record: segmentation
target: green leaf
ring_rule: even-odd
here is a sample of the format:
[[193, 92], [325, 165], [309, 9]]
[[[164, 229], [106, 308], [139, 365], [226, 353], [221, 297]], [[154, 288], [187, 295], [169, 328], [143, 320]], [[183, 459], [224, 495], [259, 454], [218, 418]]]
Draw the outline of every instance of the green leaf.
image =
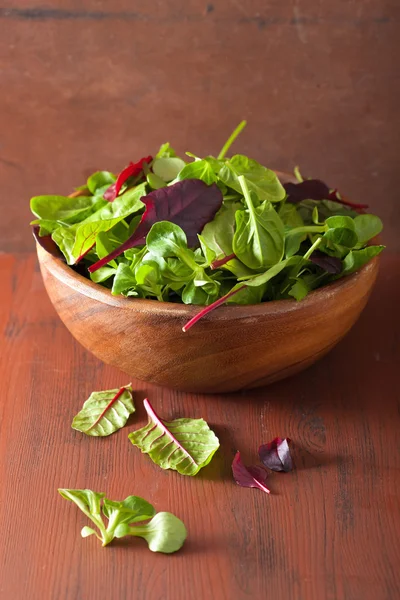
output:
[[146, 174], [146, 178], [148, 183], [152, 189], [160, 189], [167, 186], [167, 183], [162, 179], [156, 175], [152, 172], [150, 172]]
[[108, 280], [111, 277], [116, 274], [117, 269], [112, 267], [106, 266], [99, 268], [96, 272], [90, 274], [90, 279], [96, 283], [101, 283]]
[[210, 163], [207, 159], [201, 159], [185, 165], [182, 169], [177, 176], [177, 180], [192, 179], [199, 179], [203, 181], [208, 185], [217, 182], [217, 177]]
[[87, 187], [92, 194], [95, 194], [101, 191], [106, 189], [116, 181], [117, 177], [109, 171], [98, 171], [89, 176], [87, 180]]
[[279, 209], [278, 214], [284, 224], [286, 228], [294, 228], [301, 227], [305, 224], [295, 204], [283, 203], [279, 205]]
[[348, 275], [358, 270], [365, 264], [373, 258], [381, 253], [385, 246], [381, 245], [376, 246], [369, 246], [363, 249], [357, 250], [352, 250], [348, 253], [343, 262], [343, 268], [341, 273], [338, 277]]
[[155, 175], [165, 182], [169, 182], [173, 180], [177, 177], [179, 172], [185, 167], [186, 163], [181, 159], [177, 157], [167, 157], [163, 158], [156, 158], [153, 163], [152, 168]]
[[288, 294], [294, 298], [298, 301], [300, 301], [306, 297], [310, 290], [309, 289], [307, 285], [303, 279], [299, 278], [290, 289], [288, 293]]
[[[99, 197], [87, 196], [68, 197], [52, 195], [45, 195], [33, 197], [30, 202], [30, 207], [33, 214], [41, 220], [54, 221], [59, 221], [70, 224], [78, 222], [89, 216], [94, 208], [99, 204]], [[100, 205], [104, 205], [106, 201], [100, 201]]]
[[245, 178], [240, 176], [239, 180], [241, 185], [243, 185], [243, 191], [247, 206], [247, 211], [237, 211], [235, 215], [236, 219], [236, 229], [233, 240], [233, 251], [241, 262], [251, 269], [258, 269], [268, 267], [277, 263], [282, 259], [284, 251], [284, 227], [282, 221], [270, 202], [265, 202], [258, 206], [254, 206], [254, 197], [249, 192], [247, 188]]
[[75, 233], [74, 226], [69, 227], [59, 227], [53, 231], [52, 236], [53, 241], [55, 242], [63, 254], [66, 260], [67, 264], [71, 265], [75, 263], [76, 259], [72, 253], [75, 241]]
[[216, 256], [229, 255], [233, 252], [232, 247], [235, 230], [235, 213], [244, 207], [241, 202], [224, 203], [216, 214], [213, 220], [206, 224], [202, 231], [201, 235], [204, 242], [208, 248], [215, 252]]
[[90, 436], [107, 436], [124, 427], [129, 417], [135, 410], [132, 397], [132, 389], [130, 384], [119, 389], [115, 389], [97, 392], [93, 392], [85, 402], [82, 409], [74, 418], [72, 424], [72, 428]]
[[358, 245], [363, 246], [370, 240], [381, 233], [383, 226], [382, 222], [380, 218], [374, 215], [370, 214], [361, 214], [354, 218], [354, 224], [358, 239]]
[[187, 248], [187, 240], [186, 235], [182, 229], [176, 224], [166, 221], [159, 221], [152, 226], [146, 238], [146, 242], [148, 250], [157, 256], [165, 258], [170, 257], [175, 257], [179, 258], [193, 270], [198, 268], [193, 251]]
[[169, 142], [168, 142], [161, 145], [159, 150], [154, 158], [176, 157], [177, 155], [173, 148], [170, 146]]
[[150, 519], [155, 515], [155, 508], [148, 502], [141, 497], [130, 495], [122, 501], [114, 501], [104, 498], [102, 510], [104, 515], [110, 522], [107, 530], [114, 529], [121, 524], [129, 524]]
[[239, 176], [244, 176], [249, 190], [254, 192], [260, 201], [267, 200], [274, 202], [278, 202], [284, 199], [286, 195], [285, 191], [276, 174], [272, 171], [263, 166], [256, 161], [243, 155], [235, 155], [229, 160], [224, 165], [219, 172], [219, 178], [229, 187], [241, 193], [242, 189], [239, 180]]
[[95, 531], [91, 528], [87, 526], [84, 526], [81, 531], [81, 535], [83, 539], [84, 538], [91, 536], [89, 535], [97, 535]]
[[114, 295], [125, 294], [129, 290], [136, 288], [136, 279], [133, 271], [131, 267], [121, 262], [118, 266], [113, 282], [112, 293]]
[[106, 495], [103, 493], [97, 493], [87, 489], [71, 489], [61, 488], [57, 490], [63, 498], [76, 504], [84, 514], [93, 520], [97, 524], [96, 520], [101, 519], [101, 499]]
[[172, 514], [167, 512], [160, 512], [154, 516], [150, 522], [146, 525], [130, 527], [124, 524], [117, 527], [115, 533], [115, 537], [123, 537], [127, 535], [131, 535], [144, 538], [147, 542], [150, 550], [154, 552], [173, 553], [181, 548], [187, 536], [187, 531], [185, 526], [182, 521]]
[[268, 282], [286, 268], [295, 266], [297, 267], [305, 263], [304, 257], [296, 255], [283, 260], [269, 269], [264, 273], [255, 276], [250, 279], [243, 280], [241, 279], [237, 286], [241, 286], [244, 283], [250, 287], [262, 285]]
[[219, 445], [218, 439], [203, 419], [180, 418], [170, 422], [165, 422], [158, 417], [146, 399], [144, 405], [149, 417], [149, 423], [144, 427], [131, 433], [129, 437], [133, 445], [137, 446], [142, 452], [148, 454], [152, 460], [162, 468], [177, 470], [180, 474], [193, 476], [197, 474], [199, 470], [210, 462]]

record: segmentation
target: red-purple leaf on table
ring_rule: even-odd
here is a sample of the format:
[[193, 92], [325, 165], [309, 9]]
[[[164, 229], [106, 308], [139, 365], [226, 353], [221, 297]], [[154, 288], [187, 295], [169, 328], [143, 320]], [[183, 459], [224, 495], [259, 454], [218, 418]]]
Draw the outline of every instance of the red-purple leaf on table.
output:
[[169, 186], [155, 190], [140, 199], [146, 207], [138, 226], [130, 238], [110, 254], [89, 267], [89, 271], [93, 273], [113, 259], [117, 257], [125, 251], [136, 246], [145, 244], [146, 236], [154, 223], [161, 221], [169, 221], [181, 227], [186, 235], [189, 248], [198, 245], [198, 237], [206, 223], [212, 220], [222, 204], [223, 197], [220, 190], [216, 184], [208, 185], [201, 180], [191, 179], [186, 179]]
[[266, 493], [270, 493], [270, 490], [265, 486], [265, 482], [268, 476], [267, 472], [263, 467], [257, 466], [245, 466], [241, 460], [240, 453], [238, 450], [232, 463], [232, 471], [234, 479], [239, 486], [246, 487], [252, 487], [260, 489]]
[[259, 455], [260, 459], [265, 466], [274, 471], [281, 471], [288, 472], [293, 469], [293, 464], [289, 448], [290, 438], [283, 438], [277, 437], [270, 442], [259, 447]]
[[341, 196], [336, 189], [332, 190], [323, 182], [317, 179], [307, 179], [299, 183], [285, 183], [283, 187], [288, 195], [287, 202], [292, 203], [298, 203], [304, 200], [314, 200], [318, 201], [325, 200], [330, 200], [344, 205], [357, 210], [368, 208], [368, 205], [364, 204], [357, 204], [349, 201]]
[[316, 249], [310, 256], [309, 260], [329, 273], [334, 274], [340, 274], [342, 270], [342, 262], [339, 258], [328, 255]]
[[143, 169], [143, 163], [148, 163], [152, 161], [152, 157], [148, 156], [139, 160], [137, 163], [130, 162], [128, 166], [121, 171], [118, 175], [116, 182], [111, 185], [105, 192], [103, 195], [103, 198], [111, 202], [117, 197], [122, 186], [126, 181], [130, 177], [138, 176]]
[[51, 235], [41, 236], [39, 234], [40, 228], [39, 224], [32, 227], [32, 232], [35, 239], [38, 244], [47, 252], [53, 256], [57, 258], [61, 258], [65, 263], [65, 258], [52, 238]]

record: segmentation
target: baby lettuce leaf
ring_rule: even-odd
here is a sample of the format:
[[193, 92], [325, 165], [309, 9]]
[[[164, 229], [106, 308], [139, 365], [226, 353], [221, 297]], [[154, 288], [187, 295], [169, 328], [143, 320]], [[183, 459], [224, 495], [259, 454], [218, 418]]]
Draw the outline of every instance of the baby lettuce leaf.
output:
[[104, 193], [103, 188], [108, 187], [113, 184], [116, 180], [116, 176], [108, 171], [98, 171], [89, 176], [87, 180], [87, 187], [92, 194], [100, 193]]
[[[106, 546], [115, 538], [119, 538], [129, 535], [145, 538], [148, 543], [150, 550], [157, 552], [170, 553], [177, 551], [183, 544], [187, 535], [186, 529], [182, 521], [170, 513], [162, 512], [155, 514], [154, 507], [145, 500], [136, 496], [128, 496], [124, 501], [113, 501], [106, 498], [104, 493], [97, 493], [90, 490], [68, 489], [58, 489], [59, 493], [64, 499], [74, 502], [96, 527], [98, 531], [86, 525], [81, 531], [81, 536], [85, 538], [94, 535], [102, 542], [102, 546]], [[107, 525], [104, 521], [101, 511], [108, 521]], [[131, 526], [132, 522], [141, 524], [136, 526]], [[147, 523], [142, 522], [152, 519]]]
[[157, 415], [146, 398], [144, 405], [149, 418], [148, 424], [144, 427], [129, 434], [130, 441], [144, 453], [148, 454], [153, 461], [163, 469], [173, 469], [184, 475], [194, 476], [205, 466], [210, 462], [219, 445], [218, 439], [203, 419], [196, 419], [180, 418], [170, 422], [163, 421]]
[[373, 258], [381, 253], [381, 252], [386, 246], [381, 245], [377, 246], [369, 246], [363, 249], [357, 250], [351, 250], [343, 260], [343, 269], [341, 275], [342, 276], [348, 275], [358, 270]]
[[284, 438], [276, 437], [270, 442], [260, 446], [258, 451], [261, 462], [268, 468], [274, 471], [281, 471], [288, 472], [293, 469], [293, 464], [289, 449], [290, 439], [288, 438]]
[[149, 549], [154, 552], [173, 553], [181, 548], [187, 536], [187, 531], [184, 523], [173, 514], [166, 512], [160, 512], [155, 515], [148, 524], [138, 525], [131, 527], [125, 524], [118, 525], [115, 531], [115, 538], [123, 537], [127, 535], [138, 536], [143, 538], [147, 541]]
[[204, 181], [208, 185], [210, 185], [217, 182], [217, 177], [210, 163], [206, 158], [201, 160], [197, 160], [184, 166], [177, 176], [178, 180], [193, 179], [198, 179]]
[[358, 245], [362, 246], [379, 234], [382, 230], [383, 226], [382, 222], [380, 218], [374, 215], [370, 214], [363, 214], [355, 217], [354, 222], [355, 229], [358, 239]]
[[149, 156], [139, 160], [137, 163], [130, 162], [128, 166], [121, 171], [118, 175], [116, 181], [110, 185], [104, 193], [103, 197], [110, 202], [113, 202], [118, 195], [121, 189], [124, 184], [130, 177], [134, 177], [138, 175], [143, 171], [143, 167], [144, 163], [150, 163], [153, 157]]
[[119, 389], [115, 389], [97, 392], [93, 392], [85, 402], [82, 409], [74, 418], [72, 424], [72, 428], [90, 436], [107, 436], [124, 427], [129, 417], [135, 410], [132, 394], [132, 389], [130, 384]]
[[267, 472], [263, 467], [257, 466], [250, 466], [248, 467], [243, 464], [239, 451], [238, 450], [232, 463], [232, 471], [234, 480], [239, 486], [244, 487], [257, 488], [269, 494], [270, 490], [266, 487], [265, 483], [268, 476]]
[[243, 208], [242, 202], [236, 201], [223, 204], [215, 216], [213, 220], [206, 224], [201, 234], [203, 240], [207, 247], [213, 251], [217, 257], [231, 255], [233, 251], [232, 247], [235, 230], [235, 213]]
[[256, 161], [243, 155], [236, 155], [226, 162], [219, 172], [218, 175], [222, 182], [229, 187], [242, 194], [242, 187], [239, 181], [239, 176], [244, 176], [249, 190], [254, 192], [260, 201], [267, 200], [274, 202], [281, 202], [286, 196], [285, 191], [276, 174], [272, 171], [263, 166]]
[[89, 268], [89, 272], [94, 272], [125, 251], [136, 246], [145, 244], [146, 238], [153, 224], [162, 221], [168, 221], [181, 227], [186, 234], [189, 246], [196, 246], [198, 242], [197, 234], [201, 232], [206, 223], [213, 219], [214, 215], [220, 207], [223, 199], [221, 191], [215, 184], [208, 186], [202, 181], [189, 179], [178, 182], [170, 186], [156, 190], [141, 198], [146, 208], [139, 225], [130, 238], [106, 257], [100, 260]]
[[249, 193], [246, 180], [243, 176], [238, 176], [248, 210], [240, 210], [236, 212], [236, 230], [233, 239], [233, 251], [237, 258], [248, 267], [255, 270], [272, 266], [282, 259], [284, 251], [284, 227], [282, 221], [270, 202], [266, 201], [258, 206], [255, 203], [254, 195]]
[[175, 179], [180, 171], [185, 167], [186, 163], [181, 158], [175, 157], [164, 157], [160, 158], [156, 158], [153, 163], [152, 166], [153, 173], [162, 180], [166, 182], [169, 182]]

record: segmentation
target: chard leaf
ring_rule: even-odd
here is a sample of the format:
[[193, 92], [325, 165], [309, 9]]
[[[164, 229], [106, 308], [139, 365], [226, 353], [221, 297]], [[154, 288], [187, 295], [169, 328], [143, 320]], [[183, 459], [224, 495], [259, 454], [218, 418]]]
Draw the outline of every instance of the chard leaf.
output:
[[181, 159], [177, 157], [163, 157], [161, 158], [156, 158], [153, 163], [152, 167], [154, 174], [162, 180], [162, 181], [169, 182], [173, 180], [177, 177], [179, 172], [185, 167], [186, 163]]
[[272, 202], [280, 202], [285, 198], [286, 193], [275, 172], [270, 170], [258, 163], [258, 162], [243, 155], [235, 155], [229, 160], [225, 162], [225, 164], [218, 173], [219, 178], [229, 187], [242, 194], [242, 188], [239, 180], [239, 176], [244, 176], [249, 190], [254, 192], [260, 201], [268, 200]]
[[154, 224], [161, 221], [167, 221], [181, 227], [186, 234], [189, 246], [193, 247], [198, 244], [197, 234], [201, 232], [205, 224], [212, 219], [222, 203], [222, 194], [216, 185], [207, 186], [203, 181], [190, 179], [177, 182], [173, 185], [153, 191], [142, 199], [146, 209], [137, 228], [130, 238], [106, 257], [100, 260], [89, 268], [89, 272], [93, 272], [121, 254], [128, 249], [145, 243], [147, 235]]
[[232, 463], [232, 471], [234, 480], [239, 486], [244, 487], [257, 488], [269, 494], [270, 490], [266, 487], [265, 483], [268, 476], [266, 471], [263, 467], [255, 466], [245, 466], [242, 461], [239, 450], [236, 454]]
[[343, 261], [343, 269], [340, 276], [348, 275], [358, 270], [365, 264], [380, 253], [386, 246], [380, 245], [378, 246], [367, 246], [366, 248], [358, 250], [351, 250], [347, 255]]
[[194, 419], [182, 418], [169, 422], [161, 420], [154, 411], [146, 398], [144, 405], [150, 420], [145, 427], [133, 432], [129, 436], [130, 441], [144, 453], [148, 454], [153, 461], [164, 469], [173, 469], [184, 475], [194, 476], [205, 466], [210, 462], [219, 445], [218, 439], [203, 419]]
[[129, 417], [135, 410], [132, 397], [132, 387], [128, 385], [121, 388], [98, 392], [93, 392], [85, 402], [82, 409], [74, 418], [72, 424], [72, 428], [90, 436], [107, 436], [113, 433], [125, 425]]
[[340, 196], [337, 190], [330, 190], [326, 184], [320, 180], [314, 179], [307, 179], [296, 184], [289, 182], [283, 185], [288, 196], [286, 201], [290, 203], [298, 203], [307, 200], [315, 200], [317, 201], [330, 200], [357, 210], [368, 208], [368, 205], [364, 204], [357, 204], [349, 201]]
[[131, 177], [135, 177], [139, 175], [143, 170], [144, 164], [152, 162], [152, 157], [148, 156], [139, 160], [137, 163], [130, 162], [129, 165], [120, 172], [117, 177], [115, 183], [112, 183], [105, 191], [103, 197], [110, 202], [113, 202], [118, 195], [122, 187], [127, 180]]
[[293, 464], [289, 449], [290, 439], [288, 438], [284, 438], [276, 437], [270, 442], [260, 446], [258, 451], [261, 462], [268, 468], [274, 471], [281, 471], [288, 472], [293, 469]]
[[[100, 198], [91, 196], [82, 196], [68, 197], [52, 195], [45, 195], [33, 197], [30, 202], [30, 207], [33, 214], [41, 220], [52, 221], [59, 221], [70, 224], [78, 222], [84, 219], [90, 215], [94, 208], [98, 206]], [[104, 201], [100, 201], [100, 205], [104, 205]]]
[[187, 531], [185, 526], [182, 521], [172, 514], [167, 512], [160, 512], [155, 515], [149, 523], [141, 526], [130, 527], [124, 524], [119, 525], [115, 531], [115, 537], [123, 537], [127, 535], [131, 535], [144, 538], [147, 542], [150, 550], [154, 552], [173, 553], [181, 548], [187, 536]]

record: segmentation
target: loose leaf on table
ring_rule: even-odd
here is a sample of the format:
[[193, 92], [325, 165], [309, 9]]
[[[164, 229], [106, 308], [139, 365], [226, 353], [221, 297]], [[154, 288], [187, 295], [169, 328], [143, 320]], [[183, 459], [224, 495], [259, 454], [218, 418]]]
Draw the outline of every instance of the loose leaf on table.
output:
[[281, 471], [288, 472], [293, 469], [293, 464], [289, 449], [290, 438], [284, 438], [276, 437], [271, 442], [261, 445], [258, 452], [261, 462], [268, 468], [274, 471]]
[[258, 163], [258, 162], [243, 155], [234, 155], [231, 159], [226, 161], [225, 164], [218, 173], [219, 178], [229, 187], [242, 194], [242, 188], [239, 180], [239, 176], [244, 176], [249, 190], [254, 192], [260, 201], [267, 200], [274, 202], [281, 202], [285, 197], [285, 191], [277, 176], [274, 171], [270, 170]]
[[127, 385], [119, 389], [115, 389], [97, 392], [93, 392], [85, 402], [82, 409], [74, 418], [72, 424], [72, 428], [82, 432], [90, 436], [107, 436], [124, 427], [129, 417], [135, 410], [133, 402], [131, 385]]
[[104, 193], [104, 199], [113, 202], [118, 195], [121, 189], [124, 184], [130, 177], [134, 177], [138, 175], [143, 171], [143, 167], [144, 163], [150, 163], [153, 157], [149, 156], [139, 160], [137, 163], [130, 162], [128, 166], [121, 171], [118, 175], [116, 181], [110, 185], [108, 189]]
[[162, 468], [177, 470], [180, 474], [193, 476], [197, 474], [201, 468], [208, 464], [219, 447], [219, 440], [203, 419], [178, 418], [168, 423], [160, 419], [146, 398], [144, 405], [150, 421], [145, 427], [133, 432], [129, 436], [130, 441], [144, 453], [148, 454], [152, 460]]
[[232, 463], [232, 471], [235, 482], [242, 487], [257, 488], [269, 494], [270, 490], [266, 487], [265, 483], [268, 475], [265, 469], [259, 466], [250, 466], [248, 467], [244, 465], [241, 459], [239, 450], [236, 454]]
[[[144, 538], [148, 543], [150, 550], [166, 553], [176, 552], [183, 544], [187, 535], [186, 529], [181, 520], [171, 513], [161, 512], [156, 514], [153, 506], [145, 500], [136, 496], [128, 496], [124, 501], [113, 501], [104, 497], [105, 493], [97, 493], [90, 490], [68, 489], [58, 489], [63, 498], [74, 502], [96, 527], [97, 531], [89, 526], [82, 527], [81, 536], [85, 538], [94, 535], [102, 542], [102, 546], [106, 546], [114, 539], [130, 535]], [[108, 521], [106, 525], [102, 516], [101, 511]], [[132, 526], [133, 522], [141, 524]], [[142, 522], [150, 520], [147, 524]]]
[[181, 548], [187, 536], [187, 531], [184, 523], [173, 514], [166, 512], [159, 512], [147, 524], [130, 527], [124, 524], [118, 526], [115, 531], [115, 537], [123, 537], [127, 535], [138, 536], [144, 538], [147, 542], [150, 550], [154, 552], [173, 553]]
[[145, 244], [146, 237], [153, 224], [160, 221], [168, 221], [181, 227], [186, 234], [189, 247], [198, 245], [197, 235], [201, 232], [206, 223], [212, 220], [222, 203], [222, 193], [216, 185], [207, 186], [202, 180], [182, 180], [168, 187], [155, 190], [140, 199], [147, 207], [137, 228], [128, 240], [106, 257], [100, 260], [89, 268], [90, 273], [95, 271], [128, 249], [136, 246]]
[[343, 260], [343, 269], [340, 276], [348, 275], [358, 270], [359, 269], [373, 258], [381, 253], [385, 246], [381, 245], [377, 246], [367, 246], [366, 248], [358, 250], [351, 250]]

